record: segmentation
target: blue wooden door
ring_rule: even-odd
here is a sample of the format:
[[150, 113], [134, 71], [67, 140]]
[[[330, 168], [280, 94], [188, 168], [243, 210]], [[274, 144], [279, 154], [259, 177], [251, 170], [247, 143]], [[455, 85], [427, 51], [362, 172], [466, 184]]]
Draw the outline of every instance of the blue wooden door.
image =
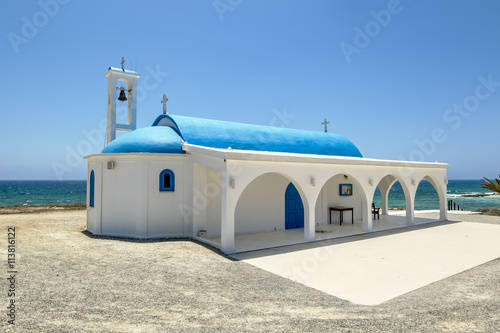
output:
[[294, 185], [290, 183], [287, 188], [285, 194], [285, 229], [302, 228], [304, 227], [304, 209], [302, 200], [299, 193]]

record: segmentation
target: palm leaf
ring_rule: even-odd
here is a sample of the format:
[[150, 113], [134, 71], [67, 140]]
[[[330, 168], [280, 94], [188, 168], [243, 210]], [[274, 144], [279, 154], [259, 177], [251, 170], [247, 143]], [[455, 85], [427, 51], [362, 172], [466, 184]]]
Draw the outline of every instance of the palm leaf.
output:
[[484, 183], [480, 184], [481, 189], [482, 188], [484, 188], [495, 192], [500, 193], [500, 180], [499, 178], [495, 178], [495, 181], [493, 181], [485, 177], [482, 177], [484, 178], [480, 180]]

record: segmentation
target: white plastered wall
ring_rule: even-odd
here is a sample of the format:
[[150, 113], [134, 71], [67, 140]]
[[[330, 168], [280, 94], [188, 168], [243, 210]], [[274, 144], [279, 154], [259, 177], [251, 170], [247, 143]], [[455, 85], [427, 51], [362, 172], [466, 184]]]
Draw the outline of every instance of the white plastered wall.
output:
[[207, 232], [207, 237], [221, 236], [221, 206], [222, 184], [222, 175], [221, 171], [198, 163], [193, 163], [193, 196], [189, 201], [192, 208], [193, 224], [192, 236], [197, 236], [199, 232], [203, 230]]
[[[152, 237], [184, 235], [183, 220], [183, 210], [178, 207], [182, 207], [184, 196], [184, 161], [173, 158], [168, 159], [154, 159], [149, 162], [148, 175], [148, 197], [146, 202], [148, 209], [148, 237]], [[159, 191], [159, 174], [166, 169], [172, 170], [175, 176], [175, 191]]]
[[285, 229], [285, 191], [290, 181], [284, 177], [278, 174], [264, 174], [253, 181], [248, 185], [241, 195], [236, 207], [235, 218], [235, 232], [236, 234]]
[[[87, 179], [87, 230], [95, 234], [101, 234], [101, 211], [102, 207], [101, 202], [102, 198], [101, 194], [102, 186], [102, 165], [96, 161], [88, 162]], [[94, 172], [94, 206], [90, 208], [90, 175], [93, 170]]]
[[140, 186], [140, 182], [137, 176], [138, 170], [137, 161], [134, 160], [114, 159], [116, 169], [112, 170], [104, 169], [102, 176], [102, 198], [101, 202], [102, 208], [102, 213], [101, 234], [107, 235], [131, 237], [136, 236], [145, 236], [146, 232], [141, 227], [140, 215], [141, 209], [141, 202], [137, 196]]
[[[88, 214], [87, 229], [94, 234], [141, 238], [149, 238], [170, 237], [191, 235], [190, 231], [186, 234], [186, 224], [190, 224], [190, 213], [185, 210], [183, 206], [185, 199], [185, 184], [190, 182], [186, 180], [185, 165], [188, 158], [184, 155], [146, 154], [100, 154], [87, 157], [89, 170], [94, 170], [95, 176], [95, 206], [88, 208]], [[165, 169], [171, 169], [175, 175], [175, 191], [159, 191], [159, 173]], [[107, 169], [107, 164], [111, 160], [114, 164], [114, 169]]]

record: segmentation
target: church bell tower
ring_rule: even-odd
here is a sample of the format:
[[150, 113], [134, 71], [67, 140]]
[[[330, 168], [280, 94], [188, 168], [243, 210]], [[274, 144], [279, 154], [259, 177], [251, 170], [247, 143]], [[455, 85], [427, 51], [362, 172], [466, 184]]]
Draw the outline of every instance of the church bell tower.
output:
[[[137, 72], [124, 69], [124, 59], [122, 56], [121, 68], [110, 67], [106, 75], [108, 78], [107, 114], [107, 145], [116, 138], [116, 130], [129, 132], [135, 130], [137, 126], [137, 80], [140, 76]], [[127, 124], [116, 123], [116, 113], [117, 99], [122, 103], [127, 102]], [[125, 82], [126, 87], [122, 86]], [[122, 84], [121, 84], [117, 81], [122, 81]]]

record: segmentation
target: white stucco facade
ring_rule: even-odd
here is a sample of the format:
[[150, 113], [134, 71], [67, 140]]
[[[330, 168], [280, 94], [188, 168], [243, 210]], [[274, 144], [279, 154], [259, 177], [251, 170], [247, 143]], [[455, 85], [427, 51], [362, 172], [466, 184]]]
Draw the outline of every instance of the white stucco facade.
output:
[[[98, 154], [87, 156], [89, 179], [92, 171], [94, 176], [93, 185], [89, 180], [87, 222], [87, 230], [97, 235], [143, 238], [186, 237], [200, 238], [219, 236], [221, 241], [218, 245], [223, 252], [231, 253], [235, 252], [235, 235], [285, 229], [285, 190], [291, 182], [300, 194], [304, 210], [304, 240], [314, 241], [316, 227], [329, 223], [329, 206], [348, 206], [353, 208], [354, 220], [362, 221], [364, 232], [372, 232], [372, 216], [371, 205], [376, 187], [380, 189], [382, 197], [382, 214], [387, 214], [389, 190], [397, 180], [401, 185], [406, 197], [406, 225], [414, 224], [414, 204], [417, 187], [422, 179], [428, 180], [434, 187], [439, 197], [441, 220], [447, 220], [447, 164], [441, 163], [408, 162], [380, 160], [357, 157], [346, 157], [209, 148], [184, 142], [181, 147], [186, 154], [140, 153], [128, 153]], [[159, 174], [166, 169], [171, 170], [175, 176], [175, 191], [159, 191]], [[339, 196], [339, 184], [352, 184], [352, 196]], [[338, 214], [332, 214], [332, 222], [338, 222]], [[350, 213], [346, 213], [344, 223], [350, 222]], [[108, 162], [112, 162], [112, 168], [108, 168]], [[90, 197], [93, 192], [92, 207]]]
[[[137, 129], [137, 81], [140, 75], [134, 71], [125, 70], [122, 57], [122, 69], [110, 67], [106, 74], [108, 81], [107, 106], [107, 144], [101, 153], [88, 156], [87, 230], [95, 235], [141, 238], [189, 237], [199, 239], [219, 247], [225, 253], [235, 252], [235, 235], [303, 228], [303, 241], [315, 241], [316, 228], [329, 223], [331, 207], [352, 207], [352, 222], [362, 223], [363, 232], [373, 232], [371, 205], [376, 187], [380, 189], [382, 200], [382, 214], [388, 214], [388, 193], [397, 180], [404, 190], [406, 205], [406, 225], [414, 225], [414, 202], [418, 185], [425, 177], [434, 187], [439, 197], [440, 219], [446, 220], [446, 176], [447, 164], [391, 161], [363, 158], [361, 153], [351, 141], [337, 134], [244, 124], [217, 120], [166, 114], [166, 95], [162, 101], [165, 110], [150, 127]], [[124, 93], [118, 100], [127, 104], [127, 123], [117, 123], [116, 111], [118, 92]], [[352, 192], [340, 196], [339, 187], [342, 183], [352, 186]], [[339, 223], [339, 214], [331, 214], [332, 223]], [[117, 130], [129, 132], [119, 137], [115, 134]], [[351, 220], [351, 215], [348, 211], [345, 220]], [[208, 238], [221, 240], [215, 243]]]

